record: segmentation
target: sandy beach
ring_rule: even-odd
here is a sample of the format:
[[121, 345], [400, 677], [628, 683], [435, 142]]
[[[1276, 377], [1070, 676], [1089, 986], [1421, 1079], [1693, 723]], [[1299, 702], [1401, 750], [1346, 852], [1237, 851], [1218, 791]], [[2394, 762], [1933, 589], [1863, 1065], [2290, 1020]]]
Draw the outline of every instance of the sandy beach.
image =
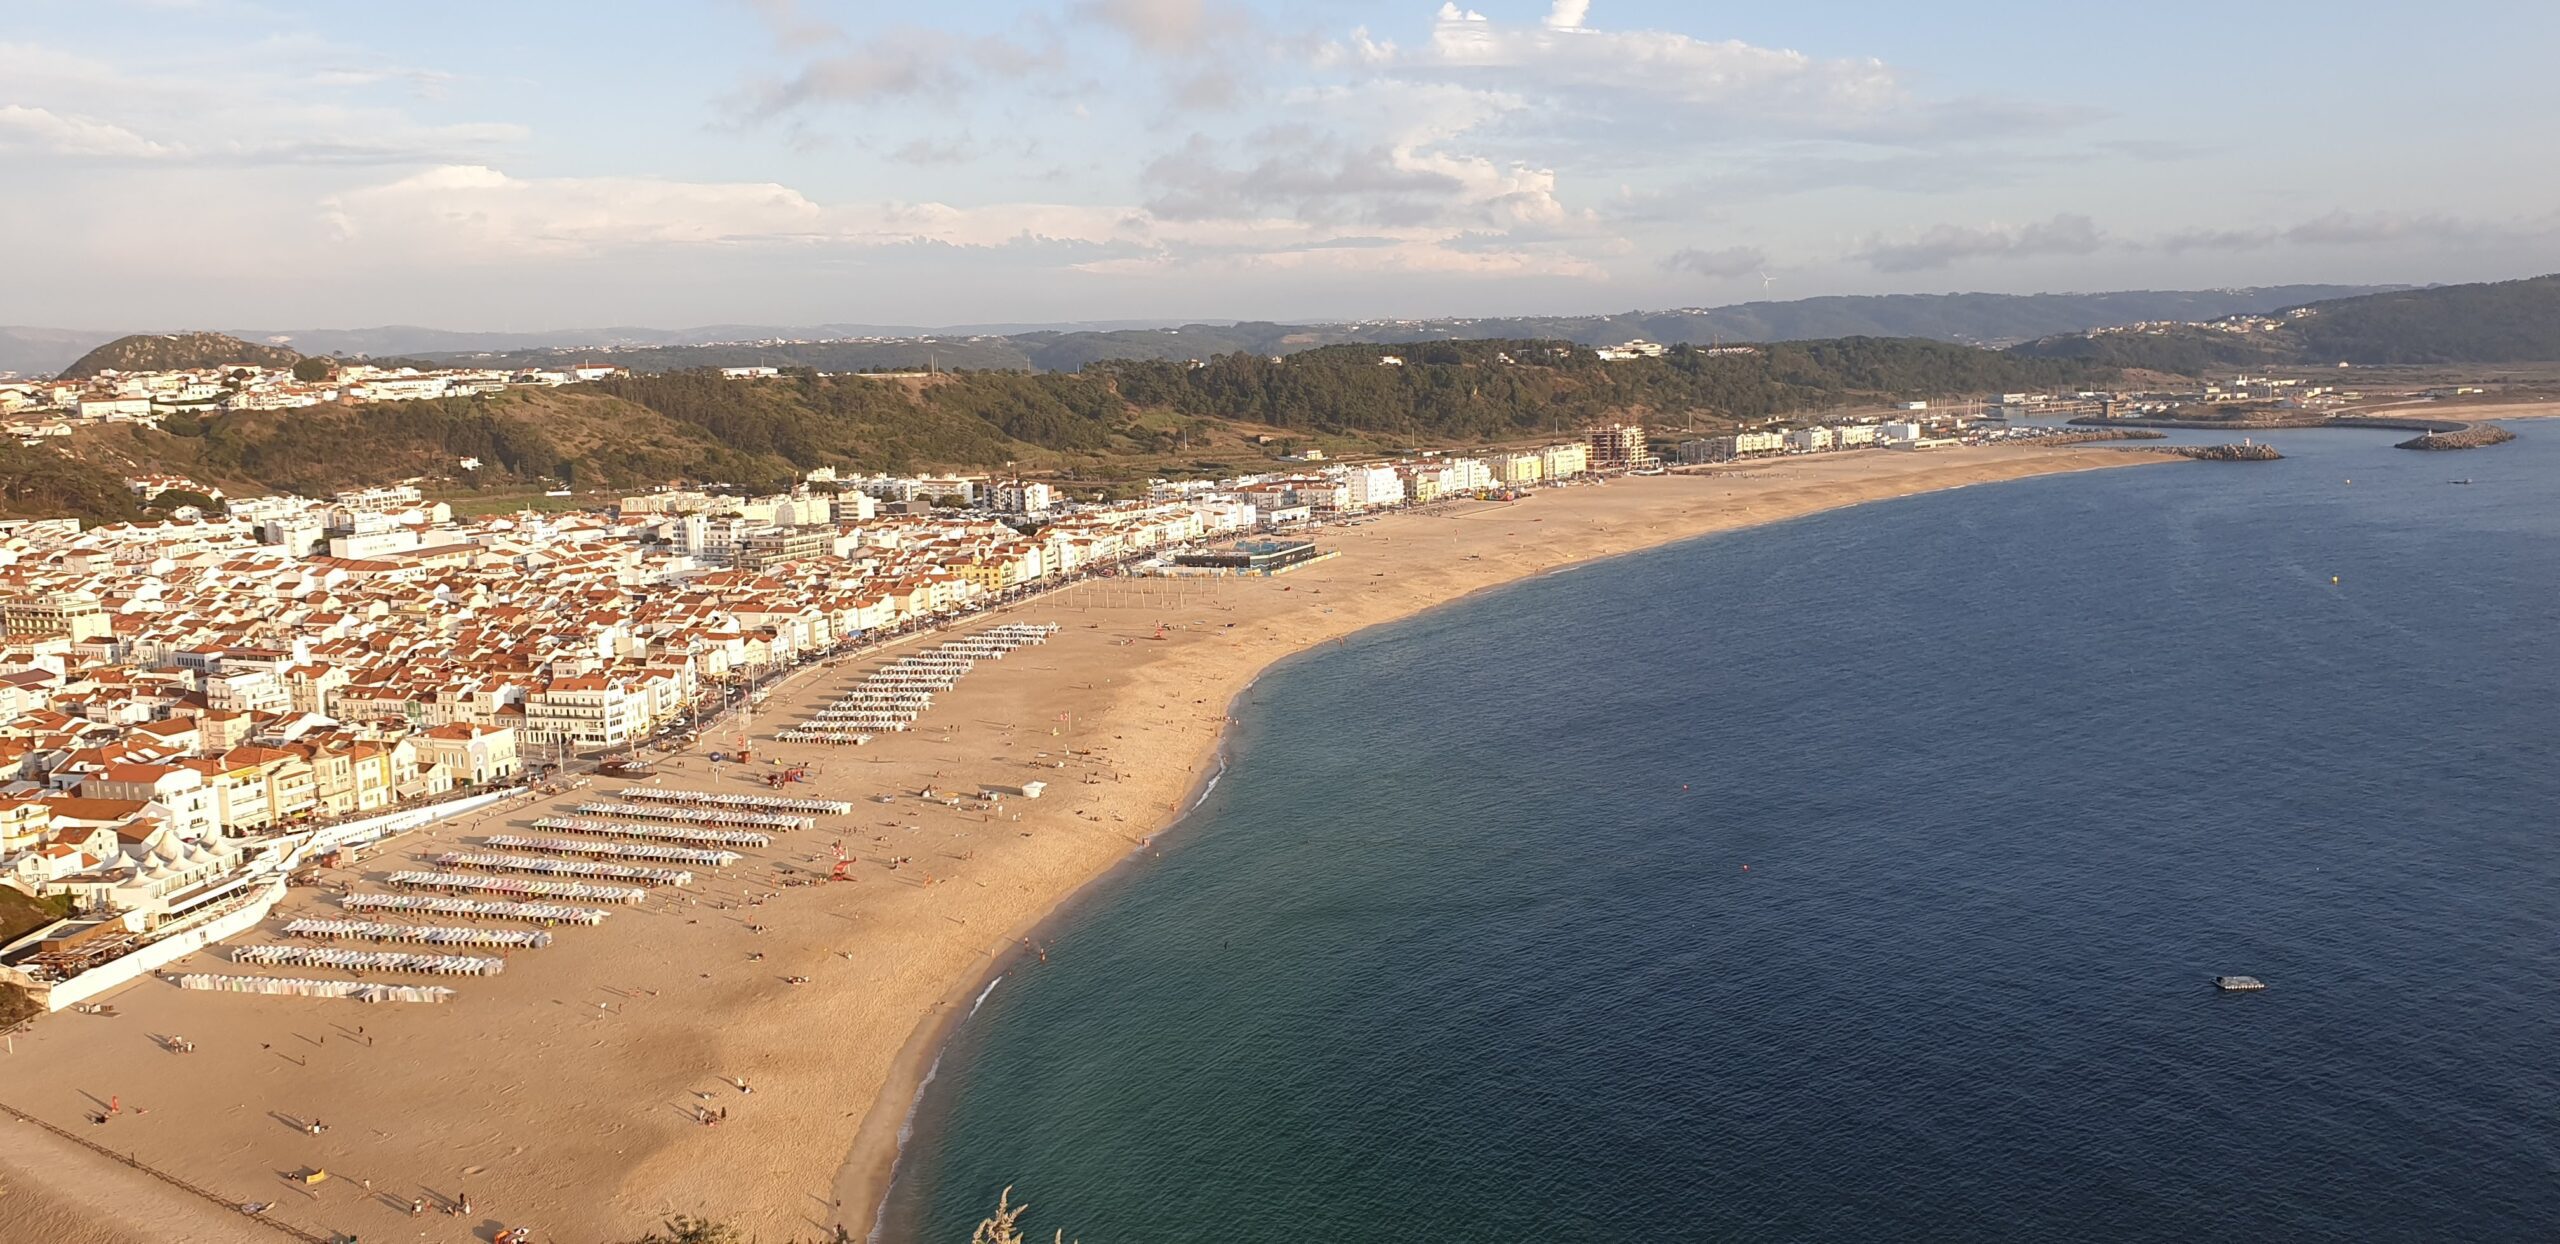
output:
[[[2043, 474], [2176, 461], [2139, 450], [2087, 447], [1846, 453], [1548, 491], [1516, 504], [1473, 503], [1322, 531], [1318, 541], [1341, 555], [1279, 578], [1092, 583], [1021, 605], [995, 619], [1060, 623], [1053, 641], [977, 667], [906, 733], [856, 748], [772, 744], [770, 735], [840, 693], [871, 661], [809, 672], [783, 687], [754, 718], [756, 764], [714, 766], [703, 752], [735, 745], [728, 728], [651, 779], [665, 787], [762, 792], [767, 754], [816, 770], [785, 793], [856, 802], [730, 867], [511, 957], [504, 976], [447, 980], [460, 997], [440, 1006], [190, 993], [149, 979], [107, 999], [115, 1014], [49, 1016], [0, 1057], [0, 1101], [231, 1201], [275, 1202], [271, 1216], [317, 1240], [344, 1231], [374, 1241], [486, 1239], [503, 1227], [533, 1226], [538, 1240], [601, 1244], [637, 1236], [676, 1212], [724, 1220], [765, 1242], [869, 1234], [918, 1085], [943, 1034], [995, 970], [1074, 971], [1073, 961], [1026, 950], [1026, 934], [1169, 823], [1213, 762], [1231, 700], [1275, 659], [1553, 567], [1861, 502]], [[32, 1126], [0, 1117], [0, 1237], [74, 1244], [288, 1237]], [[586, 790], [413, 834], [327, 879], [376, 893], [382, 876], [623, 785], [603, 778]], [[955, 808], [914, 797], [924, 786], [964, 794], [1045, 780], [1045, 797]], [[257, 944], [287, 917], [343, 914], [328, 892], [298, 888]], [[824, 881], [838, 844], [856, 860], [850, 881]], [[201, 954], [179, 970], [258, 972]], [[287, 1178], [317, 1167], [331, 1176], [315, 1186]], [[443, 1212], [467, 1192], [472, 1214]]]

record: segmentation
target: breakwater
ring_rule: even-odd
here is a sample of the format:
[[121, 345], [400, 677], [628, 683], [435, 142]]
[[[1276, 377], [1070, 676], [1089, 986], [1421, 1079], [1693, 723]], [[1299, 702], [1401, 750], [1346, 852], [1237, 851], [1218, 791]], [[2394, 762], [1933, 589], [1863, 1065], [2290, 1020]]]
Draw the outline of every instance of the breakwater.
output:
[[2284, 456], [2268, 444], [2247, 443], [2203, 446], [2180, 445], [2158, 447], [2157, 451], [2198, 460], [2231, 462], [2280, 460]]
[[2150, 416], [2108, 418], [2085, 416], [2068, 421], [2073, 426], [2096, 428], [2140, 428], [2251, 432], [2329, 428], [2354, 428], [2416, 431], [2423, 435], [2396, 444], [2397, 449], [2448, 450], [2476, 448], [2511, 441], [2516, 434], [2498, 425], [2468, 421], [2394, 416], [2344, 415], [2287, 419], [2184, 419]]
[[2396, 448], [2418, 450], [2453, 450], [2477, 448], [2513, 440], [2516, 434], [2501, 426], [2483, 423], [2466, 425], [2443, 431], [2431, 430], [2411, 439], [2396, 443]]
[[2064, 433], [2036, 438], [2035, 444], [2053, 446], [2109, 441], [2166, 439], [2165, 433], [2144, 428], [2104, 428], [2080, 432]]

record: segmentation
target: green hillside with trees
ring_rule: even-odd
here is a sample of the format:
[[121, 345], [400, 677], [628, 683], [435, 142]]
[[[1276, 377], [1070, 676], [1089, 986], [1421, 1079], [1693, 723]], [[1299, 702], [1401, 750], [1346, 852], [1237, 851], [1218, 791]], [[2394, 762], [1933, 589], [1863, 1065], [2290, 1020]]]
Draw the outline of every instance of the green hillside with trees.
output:
[[79, 517], [88, 523], [131, 521], [145, 517], [143, 506], [124, 485], [121, 474], [96, 462], [71, 456], [49, 446], [27, 446], [0, 438], [0, 517], [17, 518]]
[[[1414, 445], [1482, 445], [1571, 432], [1608, 417], [1713, 429], [1818, 409], [1967, 392], [2098, 383], [2108, 374], [2088, 365], [1908, 339], [1852, 338], [1721, 353], [1681, 346], [1661, 358], [1611, 362], [1562, 341], [1516, 340], [1330, 346], [1280, 358], [1232, 352], [1200, 364], [1151, 360], [1099, 362], [1078, 373], [991, 371], [914, 376], [791, 374], [736, 381], [706, 370], [631, 376], [560, 389], [521, 388], [486, 397], [276, 411], [169, 415], [157, 428], [116, 424], [82, 431], [74, 449], [114, 478], [136, 471], [169, 471], [233, 491], [318, 492], [421, 477], [442, 487], [521, 490], [541, 483], [613, 489], [684, 480], [772, 490], [814, 466], [861, 472], [1004, 467], [1099, 483], [1166, 474], [1228, 474], [1262, 469], [1297, 447], [1371, 453]], [[103, 497], [79, 513], [114, 513]]]
[[61, 373], [62, 380], [88, 379], [107, 371], [128, 372], [217, 367], [236, 364], [266, 367], [288, 367], [303, 357], [299, 353], [284, 347], [252, 343], [219, 333], [194, 332], [172, 334], [123, 336], [90, 350]]

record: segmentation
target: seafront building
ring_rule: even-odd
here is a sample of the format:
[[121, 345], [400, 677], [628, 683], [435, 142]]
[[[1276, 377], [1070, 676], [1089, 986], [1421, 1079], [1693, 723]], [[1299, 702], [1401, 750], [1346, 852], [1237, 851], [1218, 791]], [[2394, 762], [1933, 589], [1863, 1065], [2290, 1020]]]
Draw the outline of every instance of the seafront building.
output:
[[[1193, 551], [1191, 569], [1283, 570], [1318, 556], [1308, 541], [1244, 539], [1272, 529], [1574, 478], [1590, 460], [1582, 442], [1484, 457], [1427, 455], [1217, 481], [1159, 482], [1142, 501], [1074, 501], [1048, 483], [939, 477], [822, 480], [788, 494], [740, 498], [680, 489], [627, 496], [612, 511], [461, 518], [408, 484], [358, 489], [323, 498], [230, 498], [230, 512], [83, 529], [74, 521], [0, 525], [0, 884], [69, 903], [131, 943], [0, 947], [0, 979], [103, 962], [173, 930], [213, 928], [246, 908], [206, 904], [264, 886], [324, 829], [510, 788], [550, 766], [622, 752], [686, 727], [788, 668], [1093, 574], [1177, 568], [1176, 552]], [[187, 480], [151, 476], [137, 490], [197, 489]]]

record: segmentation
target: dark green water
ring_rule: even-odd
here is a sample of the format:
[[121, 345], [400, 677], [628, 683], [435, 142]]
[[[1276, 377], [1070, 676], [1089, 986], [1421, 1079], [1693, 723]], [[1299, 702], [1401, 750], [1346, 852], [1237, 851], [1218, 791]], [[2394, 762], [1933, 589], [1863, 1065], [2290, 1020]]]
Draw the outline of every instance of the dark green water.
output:
[[[1690, 543], [1534, 581], [1331, 647], [1272, 672], [1245, 705], [1232, 768], [1198, 815], [1061, 920], [1047, 964], [1015, 963], [952, 1044], [920, 1110], [882, 1238], [961, 1242], [1007, 1184], [1036, 1208], [1026, 1224], [1102, 1244], [1162, 1241], [2105, 1240], [2515, 1240], [2560, 1238], [2560, 844], [2560, 671], [2560, 428], [2529, 424], [2515, 445], [2453, 456], [2392, 451], [2384, 435], [2326, 431], [2281, 438], [2286, 463], [2163, 467], [1933, 494]], [[2262, 975], [2266, 994], [2217, 995], [2209, 975]]]

